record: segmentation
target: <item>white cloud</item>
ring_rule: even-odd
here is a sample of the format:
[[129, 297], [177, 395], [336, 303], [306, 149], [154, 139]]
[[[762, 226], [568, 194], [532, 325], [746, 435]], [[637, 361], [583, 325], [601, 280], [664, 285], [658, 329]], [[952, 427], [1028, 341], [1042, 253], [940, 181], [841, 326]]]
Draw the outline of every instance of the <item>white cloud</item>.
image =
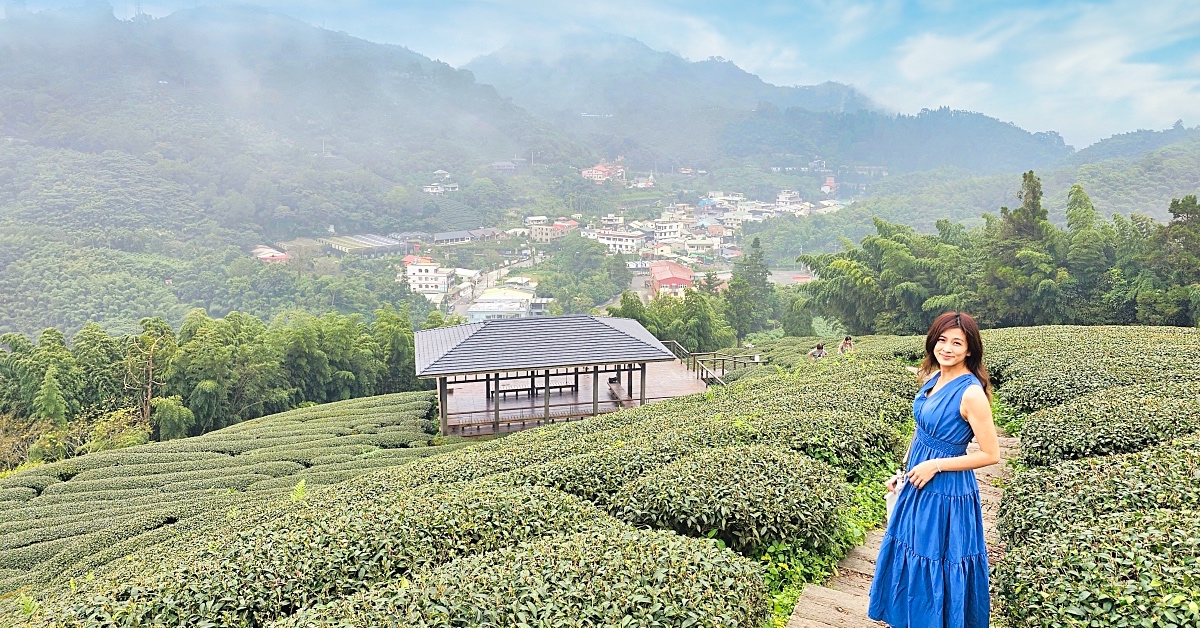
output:
[[904, 42], [898, 49], [901, 55], [897, 63], [897, 67], [901, 75], [908, 80], [919, 81], [944, 76], [991, 57], [1000, 51], [1007, 36], [1001, 35], [979, 36], [975, 35], [945, 36], [928, 33], [923, 33]]

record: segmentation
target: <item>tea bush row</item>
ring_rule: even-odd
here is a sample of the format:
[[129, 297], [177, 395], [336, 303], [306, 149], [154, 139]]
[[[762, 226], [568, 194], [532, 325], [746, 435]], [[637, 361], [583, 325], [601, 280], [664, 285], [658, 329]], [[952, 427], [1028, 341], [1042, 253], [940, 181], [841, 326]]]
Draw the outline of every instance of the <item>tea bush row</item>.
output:
[[1200, 625], [1200, 511], [1192, 509], [1122, 512], [1106, 516], [1084, 525], [1066, 526], [1011, 548], [996, 570], [997, 593], [1011, 625], [1096, 627], [1117, 626], [1185, 627]]
[[1055, 534], [1065, 528], [1088, 525], [1099, 517], [1126, 511], [1145, 511], [1157, 509], [1200, 509], [1200, 437], [1193, 436], [1153, 447], [1140, 453], [1080, 459], [1055, 466], [1024, 470], [1007, 482], [999, 514], [999, 529], [1009, 544], [1019, 544], [1036, 534]]
[[1017, 411], [1030, 412], [1059, 405], [1077, 397], [1105, 389], [1154, 381], [1181, 383], [1200, 380], [1200, 330], [1174, 327], [1112, 327], [1045, 326], [1028, 328], [1012, 328], [984, 331], [985, 359], [1002, 399]]
[[774, 541], [786, 540], [814, 551], [825, 550], [832, 545], [840, 526], [839, 515], [848, 506], [849, 494], [839, 472], [829, 466], [802, 455], [771, 447], [754, 445], [703, 450], [652, 470], [629, 482], [616, 494], [610, 509], [614, 516], [630, 523], [672, 530], [684, 535], [701, 536], [717, 530], [716, 537], [735, 550], [744, 552]]
[[1027, 414], [1021, 428], [1023, 464], [1006, 484], [998, 525], [1009, 550], [995, 572], [995, 591], [1008, 624], [1042, 626], [1200, 626], [1200, 435], [1188, 436], [1200, 430], [1200, 336], [1196, 329], [1116, 327], [1048, 327], [986, 331], [991, 366], [1001, 384], [998, 393], [1008, 406]]
[[[203, 436], [87, 455], [25, 470], [0, 480], [0, 524], [51, 520], [64, 515], [87, 513], [87, 520], [44, 526], [35, 534], [29, 526], [19, 525], [7, 532], [0, 532], [0, 568], [27, 570], [28, 579], [8, 578], [0, 583], [0, 594], [15, 585], [40, 582], [55, 575], [40, 568], [57, 556], [87, 556], [80, 548], [93, 547], [92, 539], [104, 529], [106, 542], [115, 544], [158, 527], [177, 525], [179, 518], [200, 515], [216, 504], [244, 504], [249, 497], [212, 500], [221, 493], [251, 491], [258, 499], [295, 486], [302, 478], [309, 485], [335, 483], [387, 466], [402, 465], [424, 456], [457, 449], [463, 445], [427, 446], [439, 438], [424, 431], [434, 405], [431, 393], [423, 392], [381, 396], [295, 410], [250, 421]], [[377, 457], [373, 453], [401, 449], [406, 455]], [[134, 504], [146, 507], [136, 515], [126, 509]], [[173, 512], [156, 520], [158, 512]]]
[[754, 564], [711, 543], [662, 532], [640, 530], [608, 524], [566, 535], [552, 536], [480, 555], [458, 559], [409, 581], [392, 582], [322, 608], [310, 609], [276, 624], [274, 628], [347, 628], [363, 626], [404, 627], [462, 626], [558, 626], [563, 628], [609, 626], [761, 627], [771, 612], [760, 572]]
[[1168, 440], [1200, 430], [1200, 382], [1168, 385], [1157, 383], [1113, 388], [1078, 397], [1059, 406], [1038, 411], [1028, 416], [1022, 427], [1022, 458], [1028, 464], [1038, 466], [1090, 456], [1135, 452]]
[[[134, 589], [145, 592], [123, 617], [177, 618], [212, 612], [214, 605], [234, 613], [219, 622], [256, 624], [304, 605], [321, 605], [375, 581], [376, 563], [404, 546], [414, 515], [370, 527], [379, 506], [434, 491], [447, 483], [462, 482], [454, 489], [471, 498], [463, 486], [496, 485], [533, 491], [531, 485], [560, 486], [606, 508], [626, 485], [679, 459], [708, 453], [709, 448], [758, 443], [780, 450], [779, 457], [810, 471], [824, 469], [821, 499], [793, 497], [774, 508], [792, 507], [791, 512], [742, 509], [713, 524], [718, 535], [749, 537], [746, 531], [759, 526], [759, 536], [796, 533], [819, 539], [822, 527], [837, 528], [837, 495], [845, 493], [839, 476], [857, 475], [863, 467], [894, 457], [901, 444], [892, 418], [881, 418], [897, 400], [874, 396], [875, 405], [830, 414], [788, 414], [787, 409], [806, 406], [794, 403], [795, 390], [820, 392], [820, 386], [799, 383], [795, 378], [776, 377], [705, 394], [522, 433], [434, 457], [419, 464], [389, 469], [353, 479], [317, 497], [302, 511], [317, 519], [284, 513], [235, 537], [212, 554], [196, 555], [191, 537], [155, 550], [187, 558], [188, 572], [173, 568], [142, 568], [91, 590], [94, 597], [84, 603], [74, 600], [75, 617], [88, 618], [114, 613]], [[781, 489], [777, 474], [712, 475], [709, 494], [696, 496], [724, 508], [719, 496], [746, 490], [764, 503]], [[452, 514], [469, 506], [455, 503], [453, 493], [437, 493], [446, 507], [422, 505], [448, 525], [463, 519]], [[846, 466], [836, 471], [791, 452], [793, 444], [830, 455]], [[294, 552], [279, 547], [280, 540], [295, 537], [301, 549]], [[472, 525], [473, 534], [496, 525], [519, 525], [501, 522]], [[246, 613], [224, 606], [228, 597]], [[714, 506], [696, 503], [697, 513]], [[254, 573], [268, 574], [264, 585]], [[388, 551], [369, 549], [384, 543]], [[713, 414], [714, 405], [729, 412]], [[255, 565], [248, 573], [241, 565]]]
[[149, 624], [196, 625], [212, 622], [216, 625], [259, 625], [316, 603], [327, 602], [453, 559], [495, 549], [548, 534], [575, 530], [605, 516], [600, 510], [560, 492], [539, 487], [473, 486], [454, 484], [408, 493], [396, 493], [384, 500], [362, 500], [352, 493], [330, 495], [241, 533], [223, 546], [185, 550], [175, 559], [174, 569], [155, 571], [68, 607], [68, 618], [81, 625], [133, 626]]

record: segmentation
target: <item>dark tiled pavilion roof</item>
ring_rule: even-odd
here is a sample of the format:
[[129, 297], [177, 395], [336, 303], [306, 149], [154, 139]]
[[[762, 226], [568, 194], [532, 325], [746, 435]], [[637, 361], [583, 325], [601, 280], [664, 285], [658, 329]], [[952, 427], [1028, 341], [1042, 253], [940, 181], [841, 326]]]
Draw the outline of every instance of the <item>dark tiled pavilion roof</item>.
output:
[[415, 334], [416, 372], [421, 377], [474, 373], [488, 373], [577, 366], [664, 361], [672, 360], [675, 356], [639, 323], [631, 319], [582, 315], [569, 316], [504, 319], [420, 331]]

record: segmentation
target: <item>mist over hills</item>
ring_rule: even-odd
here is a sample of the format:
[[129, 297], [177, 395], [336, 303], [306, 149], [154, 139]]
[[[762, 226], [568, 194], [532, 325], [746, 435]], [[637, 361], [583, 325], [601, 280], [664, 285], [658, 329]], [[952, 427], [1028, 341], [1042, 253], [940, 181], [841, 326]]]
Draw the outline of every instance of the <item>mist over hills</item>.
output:
[[161, 19], [116, 20], [107, 5], [90, 4], [79, 10], [19, 14], [0, 23], [0, 42], [7, 60], [0, 68], [0, 129], [4, 134], [47, 147], [94, 151], [112, 149], [139, 154], [157, 151], [165, 157], [196, 158], [205, 150], [244, 153], [265, 148], [298, 154], [319, 154], [323, 140], [327, 151], [384, 178], [401, 178], [412, 170], [473, 167], [483, 161], [520, 155], [533, 148], [554, 158], [574, 158], [580, 151], [526, 112], [497, 96], [492, 88], [474, 83], [471, 75], [398, 46], [377, 44], [310, 26], [284, 16], [243, 7], [188, 9]]
[[1013, 171], [1057, 162], [1073, 153], [1056, 133], [1032, 133], [982, 114], [941, 109], [916, 116], [895, 116], [851, 86], [829, 82], [812, 86], [785, 87], [768, 84], [729, 61], [717, 58], [692, 62], [667, 52], [659, 52], [632, 38], [602, 33], [575, 33], [563, 37], [513, 43], [465, 65], [480, 82], [494, 85], [498, 92], [609, 156], [622, 155], [649, 168], [649, 162], [688, 165], [717, 159], [789, 155], [805, 161], [817, 157], [844, 163], [885, 166], [897, 171], [914, 171], [953, 165], [979, 172]]

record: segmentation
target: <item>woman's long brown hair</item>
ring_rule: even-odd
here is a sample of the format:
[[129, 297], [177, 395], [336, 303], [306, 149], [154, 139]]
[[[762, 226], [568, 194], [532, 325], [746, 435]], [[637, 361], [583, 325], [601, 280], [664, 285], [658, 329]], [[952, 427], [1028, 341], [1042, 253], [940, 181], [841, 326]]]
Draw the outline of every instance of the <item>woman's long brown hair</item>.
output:
[[986, 395], [991, 401], [992, 391], [989, 376], [983, 360], [984, 350], [977, 322], [969, 314], [958, 312], [946, 312], [938, 317], [931, 326], [927, 334], [925, 344], [925, 357], [919, 372], [923, 378], [927, 378], [940, 368], [934, 354], [938, 338], [948, 330], [957, 328], [962, 330], [966, 340], [968, 352], [965, 363], [970, 372], [982, 383]]

